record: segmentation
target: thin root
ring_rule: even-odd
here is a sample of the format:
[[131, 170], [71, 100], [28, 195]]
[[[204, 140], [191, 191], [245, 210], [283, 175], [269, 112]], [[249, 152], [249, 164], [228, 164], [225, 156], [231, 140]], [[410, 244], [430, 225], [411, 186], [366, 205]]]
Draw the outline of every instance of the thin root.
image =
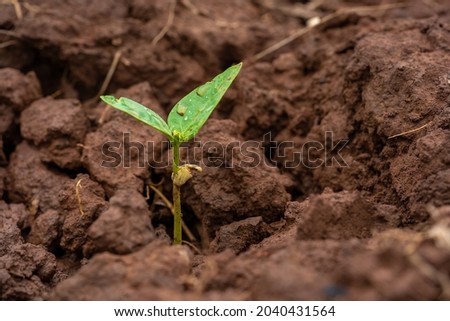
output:
[[388, 139], [392, 139], [393, 138], [403, 136], [412, 133], [416, 132], [426, 127], [432, 123], [432, 120], [424, 125], [418, 128], [407, 131], [397, 134], [393, 135], [388, 137]]
[[167, 19], [166, 23], [159, 33], [155, 36], [151, 43], [152, 46], [155, 46], [167, 33], [172, 25], [174, 21], [175, 15], [175, 10], [177, 1], [175, 0], [174, 0], [170, 2], [169, 9], [168, 19]]
[[341, 15], [351, 13], [367, 13], [377, 11], [383, 11], [407, 6], [409, 4], [401, 3], [395, 3], [391, 4], [388, 4], [376, 6], [367, 6], [351, 8], [341, 9], [320, 19], [320, 23], [309, 26], [298, 30], [291, 35], [273, 45], [250, 58], [250, 62], [254, 62], [276, 51], [292, 42], [298, 38], [306, 34], [319, 26], [321, 26], [333, 19]]
[[85, 214], [83, 210], [82, 203], [81, 195], [80, 191], [82, 187], [81, 185], [81, 181], [84, 179], [81, 179], [77, 181], [76, 186], [76, 193], [79, 209], [81, 216], [85, 216], [83, 215]]
[[[174, 209], [172, 203], [166, 198], [162, 192], [153, 185], [150, 184], [149, 186], [162, 200], [165, 204], [167, 208], [171, 211], [172, 215], [174, 215]], [[188, 226], [182, 220], [182, 228], [185, 233], [191, 242], [197, 241], [194, 235], [190, 230]]]

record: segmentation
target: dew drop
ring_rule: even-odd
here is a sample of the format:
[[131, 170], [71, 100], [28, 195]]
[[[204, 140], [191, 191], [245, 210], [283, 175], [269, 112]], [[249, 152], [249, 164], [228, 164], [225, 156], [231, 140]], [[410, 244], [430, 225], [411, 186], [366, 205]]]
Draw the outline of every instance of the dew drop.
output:
[[206, 93], [208, 89], [208, 84], [210, 83], [207, 83], [203, 85], [196, 90], [197, 95], [201, 97], [203, 97]]
[[183, 105], [179, 104], [176, 109], [176, 112], [181, 116], [182, 116], [186, 113], [187, 107]]
[[187, 121], [188, 119], [188, 117], [186, 115], [184, 118], [184, 121]]

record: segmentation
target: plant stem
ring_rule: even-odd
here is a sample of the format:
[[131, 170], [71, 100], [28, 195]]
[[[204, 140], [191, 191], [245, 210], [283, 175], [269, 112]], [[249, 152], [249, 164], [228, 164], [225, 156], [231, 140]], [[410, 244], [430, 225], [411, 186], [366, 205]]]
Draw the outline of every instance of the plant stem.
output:
[[[173, 195], [174, 217], [174, 238], [173, 243], [174, 245], [182, 243], [182, 223], [181, 202], [180, 187], [173, 182]], [[179, 153], [180, 142], [176, 139], [172, 141], [173, 153], [173, 175], [176, 175], [178, 173], [179, 167], [180, 158]]]

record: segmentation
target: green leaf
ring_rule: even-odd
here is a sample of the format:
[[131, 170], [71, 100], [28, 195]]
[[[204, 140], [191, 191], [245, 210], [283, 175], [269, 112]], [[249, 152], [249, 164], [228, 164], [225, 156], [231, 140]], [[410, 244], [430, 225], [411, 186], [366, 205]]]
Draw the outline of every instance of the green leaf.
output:
[[156, 113], [150, 109], [130, 99], [123, 97], [117, 99], [112, 96], [99, 96], [103, 101], [111, 106], [124, 112], [152, 127], [164, 134], [171, 140], [173, 137], [172, 132], [166, 122]]
[[182, 141], [188, 141], [195, 136], [207, 120], [219, 102], [238, 74], [242, 66], [242, 62], [229, 68], [217, 76], [211, 81], [199, 86], [179, 101], [173, 108], [169, 114], [168, 118], [168, 122], [172, 135]]

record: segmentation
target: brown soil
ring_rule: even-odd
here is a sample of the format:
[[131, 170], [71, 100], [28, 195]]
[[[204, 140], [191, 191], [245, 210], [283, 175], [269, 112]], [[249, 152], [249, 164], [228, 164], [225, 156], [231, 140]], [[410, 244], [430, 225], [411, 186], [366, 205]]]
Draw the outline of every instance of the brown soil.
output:
[[[170, 1], [134, 1], [34, 0], [22, 3], [22, 19], [8, 2], [0, 3], [0, 221], [0, 297], [4, 300], [186, 300], [191, 299], [248, 300], [419, 300], [450, 299], [450, 23], [450, 8], [445, 0], [403, 1], [404, 6], [386, 8], [387, 1], [282, 1], [260, 0], [176, 1], [173, 23], [160, 38], [159, 34], [168, 21]], [[183, 219], [193, 235], [188, 245], [171, 246], [172, 217], [165, 203], [147, 187], [154, 182], [170, 200], [171, 187], [170, 168], [157, 166], [160, 161], [169, 159], [170, 150], [162, 135], [118, 111], [108, 109], [95, 98], [115, 56], [120, 59], [106, 92], [138, 100], [164, 116], [178, 99], [231, 64], [244, 60], [244, 69], [212, 117], [182, 156], [193, 164], [202, 160], [206, 167], [182, 188]], [[328, 142], [331, 131], [334, 141], [349, 140], [341, 152], [342, 160], [320, 165], [311, 162], [289, 167], [306, 142]], [[121, 141], [124, 133], [131, 133], [130, 141], [129, 168], [102, 167], [102, 147], [106, 142]], [[217, 149], [195, 150], [195, 144], [214, 141], [223, 144], [264, 140], [263, 144], [241, 154], [227, 148], [221, 160]], [[324, 22], [287, 44], [255, 61], [251, 57], [304, 27], [308, 19], [320, 15]], [[332, 150], [316, 148], [312, 156], [321, 157]], [[142, 154], [135, 143], [153, 142]], [[253, 166], [247, 159], [256, 156], [265, 161]], [[143, 153], [150, 164], [140, 167]], [[293, 141], [295, 148], [286, 148], [285, 141]], [[419, 130], [389, 138], [414, 129]]]

